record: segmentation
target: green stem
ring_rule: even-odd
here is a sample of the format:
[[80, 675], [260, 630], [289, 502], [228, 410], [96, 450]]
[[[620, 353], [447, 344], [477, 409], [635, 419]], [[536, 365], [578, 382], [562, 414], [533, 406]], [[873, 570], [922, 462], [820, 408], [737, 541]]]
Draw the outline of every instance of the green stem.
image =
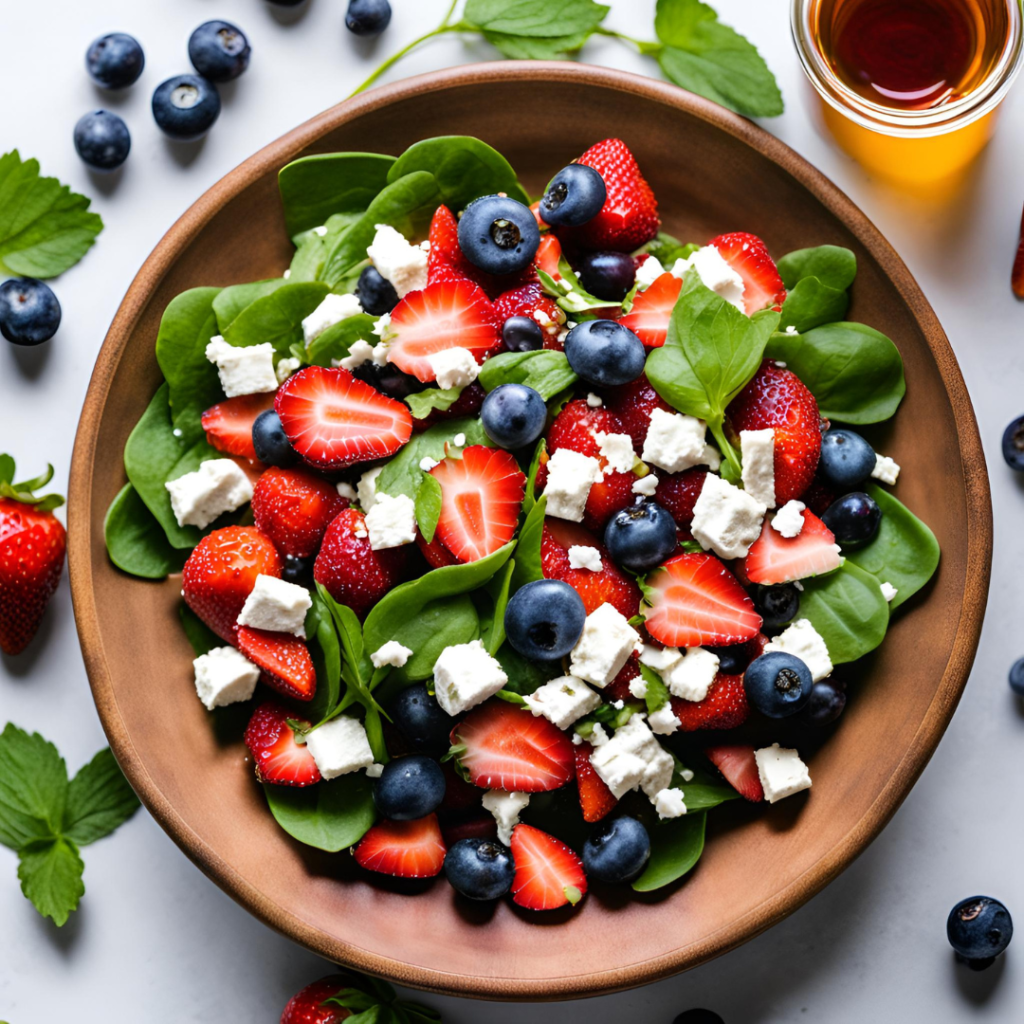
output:
[[735, 480], [741, 479], [742, 473], [742, 465], [738, 453], [725, 435], [722, 423], [709, 422], [708, 425], [723, 456], [733, 471]]
[[644, 41], [612, 29], [601, 27], [597, 27], [593, 33], [616, 39], [635, 46], [641, 54], [651, 55], [655, 55], [663, 49], [663, 45], [659, 42], [652, 42]]

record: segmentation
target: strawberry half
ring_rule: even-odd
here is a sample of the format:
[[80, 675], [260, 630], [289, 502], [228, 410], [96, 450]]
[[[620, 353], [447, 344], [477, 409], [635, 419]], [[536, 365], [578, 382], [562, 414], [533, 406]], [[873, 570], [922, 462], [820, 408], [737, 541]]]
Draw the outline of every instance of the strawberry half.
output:
[[636, 334], [647, 348], [657, 348], [665, 345], [671, 315], [682, 289], [682, 280], [669, 273], [665, 273], [658, 277], [647, 289], [636, 294], [630, 312], [619, 319], [621, 323]]
[[322, 541], [326, 529], [336, 516], [349, 506], [349, 501], [340, 495], [334, 485], [304, 469], [271, 467], [260, 476], [255, 486], [251, 503], [256, 527], [272, 540], [282, 556], [305, 558], [315, 555]]
[[831, 572], [839, 567], [843, 560], [833, 534], [821, 520], [808, 509], [802, 511], [804, 525], [800, 533], [794, 538], [785, 538], [765, 520], [760, 536], [751, 547], [744, 561], [744, 572], [752, 583], [769, 585], [783, 583]]
[[765, 244], [757, 235], [741, 232], [736, 232], [721, 235], [711, 240], [709, 244], [717, 249], [722, 257], [744, 281], [743, 299], [745, 312], [749, 316], [758, 311], [768, 308], [781, 308], [787, 293], [775, 263], [769, 254]]
[[412, 418], [408, 406], [379, 392], [344, 369], [310, 366], [291, 376], [278, 390], [274, 405], [288, 439], [299, 454], [309, 463], [321, 469], [332, 470], [392, 455], [408, 441], [412, 433]]
[[447, 457], [430, 471], [441, 487], [442, 501], [436, 536], [458, 561], [465, 562], [476, 561], [494, 552], [512, 539], [515, 533], [525, 491], [526, 478], [509, 452], [476, 444], [463, 450], [461, 459]]
[[752, 745], [722, 745], [705, 749], [704, 753], [734, 789], [745, 799], [751, 802], [761, 802], [764, 798], [763, 789], [760, 779]]
[[617, 806], [618, 801], [590, 763], [590, 756], [594, 748], [586, 742], [575, 747], [575, 763], [578, 792], [584, 822], [592, 823], [602, 820]]
[[560, 840], [529, 825], [519, 824], [512, 831], [511, 848], [515, 864], [515, 871], [512, 887], [513, 902], [522, 907], [533, 910], [552, 910], [569, 904], [576, 905], [587, 891], [587, 881], [580, 857]]
[[307, 727], [311, 725], [280, 704], [270, 700], [256, 708], [245, 731], [244, 741], [253, 759], [257, 777], [261, 782], [302, 787], [321, 782], [321, 775], [311, 754], [305, 744], [298, 743], [288, 720], [297, 721]]
[[750, 639], [758, 633], [762, 622], [750, 598], [736, 579], [716, 557], [707, 553], [684, 553], [674, 557], [647, 577], [647, 599], [651, 606], [646, 615], [646, 629], [655, 640], [670, 647], [722, 646], [738, 644]]
[[365, 869], [379, 873], [402, 878], [425, 878], [438, 876], [443, 867], [446, 849], [436, 813], [411, 821], [382, 821], [370, 828], [354, 849], [353, 854], [357, 863]]
[[493, 700], [472, 711], [451, 732], [452, 747], [459, 748], [458, 760], [473, 784], [482, 788], [531, 793], [557, 789], [572, 780], [574, 768], [574, 748], [568, 736], [546, 719], [531, 714], [502, 700]]
[[303, 701], [312, 700], [316, 690], [316, 676], [314, 666], [306, 644], [300, 639], [290, 634], [260, 630], [243, 626], [238, 628], [237, 641], [238, 650], [263, 671], [263, 681], [282, 694]]
[[749, 706], [746, 695], [742, 675], [725, 675], [719, 674], [709, 690], [705, 699], [699, 702], [691, 702], [672, 696], [670, 705], [680, 724], [679, 729], [684, 732], [703, 730], [725, 730], [739, 727], [749, 718]]
[[637, 380], [617, 387], [607, 389], [604, 395], [604, 405], [618, 420], [621, 431], [630, 434], [636, 452], [641, 454], [650, 426], [650, 414], [656, 408], [669, 412], [675, 411], [665, 400], [660, 397], [649, 382], [645, 375], [641, 375]]
[[252, 439], [252, 429], [255, 419], [263, 412], [274, 407], [275, 392], [241, 395], [215, 404], [203, 413], [201, 421], [208, 442], [219, 451], [256, 462], [257, 458]]

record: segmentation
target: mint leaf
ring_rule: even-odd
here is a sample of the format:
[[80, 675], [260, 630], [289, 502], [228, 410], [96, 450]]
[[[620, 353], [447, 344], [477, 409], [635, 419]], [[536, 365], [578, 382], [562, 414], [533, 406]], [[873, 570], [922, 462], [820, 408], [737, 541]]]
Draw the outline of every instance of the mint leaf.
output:
[[65, 924], [71, 912], [75, 911], [85, 891], [83, 880], [84, 864], [74, 844], [62, 838], [33, 842], [20, 851], [18, 874], [23, 894], [32, 902], [41, 915], [51, 918], [59, 927]]
[[600, 25], [611, 8], [588, 0], [468, 0], [464, 14], [464, 21], [484, 31], [485, 37], [491, 32], [509, 36], [547, 39], [567, 37], [590, 33]]
[[66, 766], [56, 748], [37, 733], [30, 734], [9, 722], [0, 736], [0, 823], [7, 819], [9, 829], [13, 825], [26, 826], [29, 819], [38, 823], [37, 835], [57, 836], [62, 825], [68, 790]]
[[27, 276], [44, 279], [54, 277], [76, 264], [92, 245], [104, 226], [98, 214], [88, 212], [90, 199], [72, 192], [55, 178], [40, 177], [38, 161], [31, 159], [23, 162], [15, 149], [0, 158], [0, 275]]
[[656, 6], [655, 23], [655, 34], [664, 45], [686, 47], [700, 23], [704, 21], [716, 21], [718, 16], [714, 9], [699, 0], [659, 0]]
[[125, 778], [110, 749], [106, 748], [97, 753], [91, 761], [80, 769], [69, 785], [62, 832], [63, 836], [79, 846], [87, 845], [111, 833], [135, 813], [139, 806], [139, 800]]
[[540, 37], [521, 36], [484, 30], [484, 38], [499, 50], [503, 56], [513, 59], [523, 59], [546, 60], [559, 59], [580, 49], [589, 38], [590, 32], [586, 31], [563, 36]]

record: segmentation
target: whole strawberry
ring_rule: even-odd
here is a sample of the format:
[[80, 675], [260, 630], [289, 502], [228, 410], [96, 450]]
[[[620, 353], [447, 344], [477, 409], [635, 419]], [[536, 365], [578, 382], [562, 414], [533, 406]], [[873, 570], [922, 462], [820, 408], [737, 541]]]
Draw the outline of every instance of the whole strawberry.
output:
[[254, 488], [252, 507], [256, 527], [272, 540], [281, 556], [305, 559], [316, 554], [329, 523], [349, 505], [349, 501], [340, 495], [334, 485], [305, 469], [271, 467], [260, 476]]
[[8, 454], [0, 455], [0, 650], [9, 655], [19, 654], [27, 647], [37, 631], [48, 603], [59, 583], [66, 551], [66, 534], [64, 526], [53, 516], [53, 510], [65, 502], [62, 496], [52, 494], [37, 498], [33, 492], [46, 486], [53, 476], [53, 467], [36, 479], [13, 484], [15, 462]]
[[328, 976], [304, 988], [291, 999], [282, 1013], [280, 1024], [333, 1024], [357, 1016], [361, 1020], [406, 1022], [410, 1024], [438, 1024], [441, 1015], [421, 1004], [399, 999], [394, 989], [388, 984], [352, 972]]
[[326, 977], [307, 986], [299, 992], [288, 1002], [281, 1016], [281, 1024], [335, 1024], [353, 1015], [352, 1011], [337, 1004], [325, 1003], [325, 1001], [335, 996], [349, 985], [351, 979], [341, 974]]

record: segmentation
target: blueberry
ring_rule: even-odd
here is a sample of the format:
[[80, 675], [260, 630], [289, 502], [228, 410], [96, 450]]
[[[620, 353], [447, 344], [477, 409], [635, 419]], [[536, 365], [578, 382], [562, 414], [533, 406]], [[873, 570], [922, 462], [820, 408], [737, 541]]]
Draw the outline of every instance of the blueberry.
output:
[[543, 348], [544, 336], [541, 327], [533, 318], [524, 316], [512, 316], [505, 320], [502, 329], [502, 340], [507, 350], [514, 352], [534, 351]]
[[302, 558], [292, 555], [286, 555], [282, 568], [281, 577], [286, 581], [294, 584], [312, 586], [314, 578], [312, 574], [314, 562], [314, 558]]
[[664, 507], [649, 499], [639, 499], [635, 504], [616, 513], [609, 521], [605, 529], [604, 542], [614, 562], [621, 567], [635, 573], [644, 573], [660, 565], [677, 550], [678, 544], [675, 520]]
[[467, 898], [477, 900], [496, 900], [510, 891], [515, 872], [515, 865], [510, 849], [495, 841], [467, 838], [458, 841], [448, 850], [444, 862], [445, 875], [454, 889]]
[[425, 683], [418, 683], [401, 689], [388, 704], [386, 709], [393, 723], [413, 749], [419, 753], [439, 756], [447, 752], [450, 746], [450, 733], [454, 724], [452, 718], [441, 708], [436, 699], [428, 691]]
[[876, 462], [876, 454], [870, 444], [860, 435], [846, 429], [831, 429], [823, 435], [818, 471], [827, 483], [837, 489], [845, 491], [856, 487], [870, 477]]
[[719, 657], [719, 671], [724, 675], [737, 675], [742, 673], [750, 661], [747, 643], [722, 647], [707, 647], [710, 651]]
[[484, 400], [480, 414], [483, 428], [492, 441], [500, 447], [509, 450], [521, 448], [534, 443], [542, 435], [547, 419], [547, 408], [541, 395], [531, 387], [518, 383], [508, 383], [499, 386], [489, 393]]
[[214, 84], [201, 76], [189, 74], [175, 76], [161, 83], [154, 92], [152, 99], [152, 109], [154, 118], [163, 132], [173, 139], [186, 141], [197, 139], [204, 135], [218, 118], [221, 107], [220, 96]]
[[864, 492], [852, 492], [837, 499], [822, 515], [821, 519], [833, 534], [837, 542], [853, 544], [870, 541], [877, 533], [881, 519], [882, 513], [876, 502]]
[[194, 30], [189, 40], [188, 49], [189, 58], [198, 74], [213, 82], [226, 82], [239, 77], [248, 67], [251, 54], [251, 48], [246, 36], [237, 26], [222, 20], [213, 20], [204, 23]]
[[259, 414], [253, 423], [252, 434], [253, 445], [258, 459], [266, 465], [285, 467], [292, 465], [298, 461], [298, 455], [287, 438], [278, 415], [272, 408]]
[[829, 724], [837, 719], [842, 713], [845, 708], [847, 699], [844, 691], [835, 684], [827, 680], [823, 680], [813, 684], [810, 695], [803, 712], [804, 719], [809, 725], [822, 726]]
[[627, 816], [620, 816], [601, 823], [590, 835], [583, 848], [583, 860], [585, 872], [588, 876], [599, 881], [614, 884], [630, 882], [640, 874], [650, 857], [651, 845], [647, 830], [637, 819]]
[[121, 89], [129, 86], [138, 80], [144, 68], [145, 62], [143, 50], [135, 38], [127, 34], [118, 32], [101, 36], [90, 45], [86, 54], [86, 66], [89, 76], [98, 86], [109, 89]]
[[760, 585], [755, 589], [753, 597], [755, 608], [762, 617], [764, 625], [771, 627], [781, 626], [792, 621], [796, 616], [800, 607], [800, 592], [792, 583], [770, 586]]
[[1007, 909], [1000, 901], [985, 896], [975, 896], [960, 902], [951, 911], [947, 920], [947, 937], [959, 960], [974, 970], [984, 970], [1009, 946], [1013, 931], [1012, 919]]
[[1009, 675], [1009, 683], [1012, 690], [1020, 696], [1024, 697], [1024, 657], [1015, 662], [1011, 668]]
[[607, 198], [606, 185], [600, 173], [593, 168], [582, 164], [574, 163], [565, 167], [554, 176], [539, 204], [539, 217], [552, 226], [579, 226], [593, 219], [602, 210]]
[[75, 148], [80, 158], [89, 166], [98, 171], [111, 171], [121, 166], [128, 157], [131, 145], [130, 133], [124, 121], [116, 114], [103, 110], [98, 110], [83, 115], [76, 124], [73, 137]]
[[569, 332], [564, 343], [565, 353], [571, 367], [585, 382], [598, 386], [615, 386], [632, 382], [640, 377], [644, 369], [646, 351], [638, 336], [621, 324], [612, 320], [592, 320], [580, 323]]
[[33, 346], [49, 340], [56, 332], [61, 321], [61, 308], [56, 296], [50, 288], [42, 282], [31, 278], [21, 278], [6, 280], [0, 287], [0, 332], [7, 341], [18, 345]]
[[798, 712], [808, 703], [813, 685], [811, 673], [807, 666], [800, 658], [778, 651], [761, 655], [748, 666], [744, 674], [744, 686], [748, 700], [757, 710], [768, 717], [777, 718], [787, 717]]
[[347, 29], [358, 36], [371, 37], [380, 35], [387, 27], [391, 19], [392, 12], [389, 0], [350, 0], [346, 16], [345, 22]]
[[444, 799], [446, 782], [442, 769], [434, 759], [420, 755], [408, 755], [390, 761], [384, 768], [380, 777], [375, 780], [373, 787], [374, 804], [381, 815], [391, 820], [405, 821], [418, 819], [434, 812]]
[[352, 370], [353, 375], [389, 397], [401, 400], [412, 394], [424, 390], [427, 386], [412, 375], [406, 374], [391, 363], [380, 366], [372, 362], [366, 362]]
[[540, 238], [538, 225], [532, 211], [526, 206], [508, 197], [490, 195], [472, 201], [462, 215], [458, 227], [458, 242], [464, 254], [474, 266], [490, 273], [499, 274], [516, 273], [531, 265], [538, 248]]
[[674, 1019], [673, 1024], [725, 1024], [720, 1015], [712, 1011], [701, 1008], [697, 1008], [682, 1012]]
[[384, 278], [374, 266], [368, 266], [361, 272], [354, 291], [365, 312], [378, 317], [391, 312], [399, 302], [399, 298], [395, 289], [391, 282]]
[[1019, 471], [1024, 470], [1024, 416], [1016, 419], [1009, 424], [1004, 432], [1002, 440], [1002, 450], [1004, 459], [1010, 468]]
[[581, 259], [576, 269], [580, 282], [587, 291], [598, 298], [619, 304], [635, 284], [635, 265], [632, 256], [626, 253], [610, 252], [597, 252], [588, 254]]
[[572, 587], [561, 581], [544, 579], [528, 583], [519, 589], [508, 603], [505, 615], [505, 627], [508, 640], [517, 651], [526, 657], [542, 661], [554, 660], [569, 654], [581, 635], [586, 615], [582, 598]]

